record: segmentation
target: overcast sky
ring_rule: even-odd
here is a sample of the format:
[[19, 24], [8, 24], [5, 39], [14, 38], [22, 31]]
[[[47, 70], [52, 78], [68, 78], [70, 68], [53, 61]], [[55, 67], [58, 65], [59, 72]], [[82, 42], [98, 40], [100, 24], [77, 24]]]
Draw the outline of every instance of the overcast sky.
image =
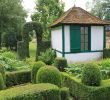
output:
[[[28, 15], [30, 16], [34, 11], [35, 5], [35, 0], [23, 0], [23, 4], [24, 8], [28, 11]], [[87, 1], [93, 1], [91, 0], [76, 0], [75, 4], [77, 7], [80, 7], [86, 10], [86, 9], [85, 5]], [[65, 11], [72, 7], [73, 5], [74, 7], [74, 2], [75, 0], [61, 0], [65, 2]], [[30, 21], [31, 20], [30, 17], [29, 18], [28, 16], [27, 21]]]

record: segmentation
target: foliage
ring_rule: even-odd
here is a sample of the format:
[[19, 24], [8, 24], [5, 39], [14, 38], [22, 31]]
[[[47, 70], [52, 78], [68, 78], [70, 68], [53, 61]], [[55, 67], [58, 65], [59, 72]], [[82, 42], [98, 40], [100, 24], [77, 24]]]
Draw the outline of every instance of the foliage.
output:
[[3, 100], [61, 100], [60, 97], [60, 90], [57, 86], [50, 84], [38, 84], [32, 85], [30, 84], [28, 85], [16, 87], [11, 88], [6, 90], [0, 91], [0, 99]]
[[31, 71], [27, 70], [23, 71], [22, 71], [8, 72], [6, 74], [6, 86], [9, 87], [22, 84], [29, 83], [31, 82]]
[[69, 88], [64, 87], [62, 88], [61, 89], [61, 100], [71, 100], [69, 99], [70, 97]]
[[[101, 86], [98, 87], [94, 86], [95, 87], [91, 86], [87, 86], [83, 84], [80, 83], [82, 82], [78, 79], [76, 79], [76, 78], [65, 73], [61, 73], [63, 74], [63, 83], [62, 81], [63, 85], [63, 86], [68, 87], [70, 91], [70, 93], [74, 98], [75, 96], [76, 100], [109, 100], [110, 98], [109, 91], [110, 93], [110, 83], [109, 85], [110, 81], [109, 79], [107, 83], [107, 81], [103, 81], [102, 82]], [[103, 85], [103, 82], [106, 84], [107, 85]]]
[[82, 83], [86, 84], [84, 85], [95, 86], [99, 86], [101, 83], [101, 75], [100, 70], [97, 65], [90, 63], [91, 64], [87, 64], [83, 69], [82, 73], [82, 77], [81, 80], [82, 78]]
[[59, 69], [54, 68], [56, 67], [48, 66], [44, 66], [46, 67], [41, 67], [38, 71], [37, 75], [36, 80], [38, 83], [51, 83], [56, 85], [61, 86], [62, 79], [61, 74], [58, 70]]
[[69, 65], [69, 67], [65, 69], [67, 73], [68, 73], [78, 78], [81, 78], [81, 75], [83, 67], [87, 65], [88, 63], [92, 63], [98, 65], [100, 69], [101, 73], [101, 78], [105, 80], [105, 79], [109, 79], [110, 77], [110, 59], [102, 59], [104, 60], [90, 62], [84, 63], [77, 63]]
[[17, 58], [20, 60], [22, 60], [26, 58], [24, 47], [25, 46], [23, 41], [19, 41], [17, 44]]
[[97, 16], [102, 19], [109, 20], [110, 20], [110, 12], [109, 14], [110, 10], [110, 0], [100, 0], [102, 1], [98, 0], [94, 0], [91, 2], [87, 2], [86, 6], [87, 5], [91, 5], [86, 8], [90, 8], [88, 7], [92, 8], [90, 12], [94, 15]]
[[0, 72], [0, 90], [4, 89], [5, 88], [5, 84], [2, 74]]
[[56, 57], [55, 51], [51, 49], [47, 49], [46, 52], [42, 52], [39, 57], [39, 60], [44, 62], [48, 65], [54, 64], [53, 63], [55, 59], [55, 55]]
[[68, 67], [67, 60], [64, 58], [56, 58], [54, 64], [60, 71], [64, 71], [64, 69]]
[[25, 21], [26, 13], [26, 12], [23, 7], [22, 4], [22, 0], [0, 0], [0, 21], [1, 19], [0, 24], [1, 27], [0, 32], [0, 48], [1, 46], [1, 34], [6, 33], [15, 33], [17, 36], [18, 41], [20, 37], [18, 36], [21, 36], [22, 27]]
[[110, 49], [104, 49], [103, 52], [103, 58], [110, 58]]
[[16, 56], [16, 54], [10, 51], [4, 51], [6, 52], [2, 52], [0, 55], [7, 58], [15, 60], [16, 58], [15, 54]]
[[41, 61], [36, 62], [33, 66], [31, 76], [32, 83], [36, 83], [36, 77], [37, 73], [40, 68], [45, 66], [45, 63]]
[[0, 64], [1, 64], [5, 67], [6, 71], [12, 71], [23, 70], [27, 69], [25, 70], [29, 69], [30, 69], [30, 68], [29, 64], [25, 63], [24, 61], [20, 61], [9, 57], [9, 56], [6, 55], [6, 56], [6, 58], [4, 54], [5, 53], [5, 54], [7, 53], [6, 52], [0, 54]]
[[2, 36], [2, 40], [3, 46], [4, 46], [8, 49], [12, 50], [16, 50], [17, 48], [17, 41], [16, 34], [14, 33], [4, 33]]
[[61, 16], [64, 11], [64, 3], [62, 1], [58, 0], [45, 0], [47, 1], [41, 0], [36, 0], [36, 14], [35, 12], [32, 16], [32, 20], [35, 21], [42, 23], [44, 32], [43, 37], [45, 39], [51, 40], [50, 39], [50, 34], [48, 26], [55, 20], [59, 17]]

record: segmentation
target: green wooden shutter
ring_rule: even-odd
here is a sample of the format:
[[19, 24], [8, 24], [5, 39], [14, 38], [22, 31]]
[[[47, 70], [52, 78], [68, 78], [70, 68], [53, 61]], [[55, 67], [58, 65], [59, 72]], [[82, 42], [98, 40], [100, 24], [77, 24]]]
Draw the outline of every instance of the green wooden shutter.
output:
[[81, 46], [81, 27], [80, 26], [70, 25], [70, 46], [71, 52], [80, 52]]

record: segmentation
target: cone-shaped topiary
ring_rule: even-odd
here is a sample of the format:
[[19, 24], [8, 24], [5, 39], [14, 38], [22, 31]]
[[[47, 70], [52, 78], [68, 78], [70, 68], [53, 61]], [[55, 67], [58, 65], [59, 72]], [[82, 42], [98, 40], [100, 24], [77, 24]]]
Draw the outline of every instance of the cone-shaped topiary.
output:
[[0, 72], [0, 90], [3, 90], [6, 86], [4, 82], [4, 80], [2, 74]]
[[5, 71], [5, 67], [4, 66], [0, 64], [0, 73], [2, 74], [4, 81], [5, 82], [6, 82], [6, 78]]
[[68, 67], [67, 60], [64, 58], [56, 58], [54, 64], [60, 71], [64, 71], [65, 70], [63, 69]]
[[45, 63], [41, 61], [36, 62], [33, 66], [31, 76], [32, 83], [36, 83], [36, 75], [38, 71], [40, 68], [45, 66]]
[[84, 85], [95, 86], [99, 86], [101, 82], [101, 74], [100, 70], [96, 64], [95, 64], [89, 63], [91, 64], [87, 64], [83, 69], [82, 74], [82, 83], [86, 84]]
[[62, 79], [60, 71], [56, 68], [52, 66], [44, 66], [46, 67], [41, 67], [38, 71], [36, 79], [38, 83], [49, 83], [54, 84], [58, 86], [61, 86], [61, 83]]

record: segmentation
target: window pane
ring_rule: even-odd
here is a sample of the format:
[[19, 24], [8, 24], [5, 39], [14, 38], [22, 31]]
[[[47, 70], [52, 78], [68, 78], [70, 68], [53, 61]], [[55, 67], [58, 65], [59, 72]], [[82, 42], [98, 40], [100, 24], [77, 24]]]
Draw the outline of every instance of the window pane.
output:
[[81, 34], [82, 34], [86, 33], [84, 31], [84, 27], [81, 27]]
[[85, 27], [85, 34], [88, 34], [88, 27]]
[[85, 43], [85, 50], [88, 50], [88, 43]]
[[84, 43], [81, 43], [81, 50], [84, 51]]
[[84, 42], [84, 35], [81, 35], [81, 42], [85, 43]]
[[85, 42], [88, 42], [88, 35], [85, 35]]

